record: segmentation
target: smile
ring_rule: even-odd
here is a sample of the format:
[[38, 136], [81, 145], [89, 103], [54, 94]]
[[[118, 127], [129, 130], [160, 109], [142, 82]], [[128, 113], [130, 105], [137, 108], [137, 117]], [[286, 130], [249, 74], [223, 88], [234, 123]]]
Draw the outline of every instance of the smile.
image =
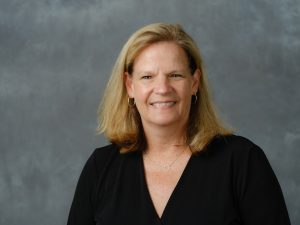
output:
[[163, 108], [172, 106], [176, 104], [176, 102], [174, 101], [166, 101], [162, 102], [154, 102], [149, 104], [157, 108]]

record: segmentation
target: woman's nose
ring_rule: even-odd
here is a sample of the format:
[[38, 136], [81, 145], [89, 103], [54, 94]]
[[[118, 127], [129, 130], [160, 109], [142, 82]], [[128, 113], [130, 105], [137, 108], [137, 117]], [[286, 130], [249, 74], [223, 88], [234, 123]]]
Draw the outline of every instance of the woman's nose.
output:
[[155, 93], [160, 94], [164, 94], [169, 93], [171, 89], [170, 80], [169, 81], [168, 76], [158, 76], [156, 80], [154, 89]]

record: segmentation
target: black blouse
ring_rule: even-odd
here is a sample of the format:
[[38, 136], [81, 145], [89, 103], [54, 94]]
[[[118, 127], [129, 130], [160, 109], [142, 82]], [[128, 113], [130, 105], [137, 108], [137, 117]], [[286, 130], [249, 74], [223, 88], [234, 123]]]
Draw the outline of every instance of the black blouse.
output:
[[256, 225], [291, 225], [281, 189], [275, 175], [263, 151], [257, 146], [245, 138], [233, 135], [231, 136], [215, 138], [201, 154], [191, 156], [160, 218], [156, 212], [147, 187], [141, 151], [137, 152], [121, 154], [117, 146], [111, 145], [96, 149], [87, 161], [79, 179], [68, 219], [68, 225], [196, 225], [227, 225], [231, 224]]

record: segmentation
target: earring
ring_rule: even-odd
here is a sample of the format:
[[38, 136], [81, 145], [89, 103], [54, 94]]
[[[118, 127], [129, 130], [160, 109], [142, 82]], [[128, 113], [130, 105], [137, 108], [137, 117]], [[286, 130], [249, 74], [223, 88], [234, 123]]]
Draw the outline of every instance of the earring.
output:
[[197, 92], [193, 95], [192, 96], [192, 103], [195, 104], [196, 104], [197, 100]]
[[133, 98], [129, 98], [128, 96], [128, 105], [130, 106], [134, 106], [135, 104], [135, 99]]

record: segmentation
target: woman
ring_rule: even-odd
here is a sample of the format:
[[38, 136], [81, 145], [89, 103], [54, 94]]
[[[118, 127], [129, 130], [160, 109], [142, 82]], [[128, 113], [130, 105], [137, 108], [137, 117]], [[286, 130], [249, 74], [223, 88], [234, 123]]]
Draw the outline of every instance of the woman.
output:
[[118, 58], [107, 86], [102, 104], [100, 106], [99, 131], [104, 133], [112, 144], [95, 150], [84, 167], [77, 186], [68, 221], [69, 225], [88, 225], [92, 224], [111, 225], [148, 225], [171, 224], [190, 225], [205, 224], [209, 225], [220, 224], [282, 224], [290, 224], [288, 214], [279, 184], [262, 150], [247, 139], [234, 135], [220, 123], [213, 108], [198, 48], [189, 35], [178, 25], [158, 23], [146, 26], [134, 33], [124, 46]]

